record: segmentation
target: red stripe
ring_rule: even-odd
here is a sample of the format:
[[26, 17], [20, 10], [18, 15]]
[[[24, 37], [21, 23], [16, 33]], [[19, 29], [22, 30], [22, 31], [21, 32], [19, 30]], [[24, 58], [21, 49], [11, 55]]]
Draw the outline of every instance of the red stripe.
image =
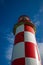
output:
[[25, 65], [25, 58], [20, 58], [15, 60], [14, 60], [11, 65]]
[[32, 27], [25, 24], [24, 26], [25, 28], [24, 27], [25, 31], [28, 31], [34, 34], [35, 34], [34, 29]]
[[30, 42], [25, 42], [25, 56], [27, 57], [36, 58], [36, 56], [35, 49], [36, 45]]
[[24, 32], [22, 32], [18, 33], [15, 37], [15, 44], [21, 42], [25, 41], [24, 40]]

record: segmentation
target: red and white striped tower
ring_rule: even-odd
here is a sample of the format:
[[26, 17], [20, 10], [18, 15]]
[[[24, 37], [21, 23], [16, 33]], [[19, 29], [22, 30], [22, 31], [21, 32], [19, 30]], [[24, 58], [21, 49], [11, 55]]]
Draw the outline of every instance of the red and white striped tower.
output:
[[35, 37], [35, 35], [36, 29], [34, 25], [30, 20], [28, 17], [23, 15], [24, 16], [20, 16], [20, 17], [17, 24], [14, 26], [13, 32], [15, 36], [14, 45], [12, 57], [12, 64], [10, 65], [41, 65], [40, 61], [40, 57], [37, 44]]

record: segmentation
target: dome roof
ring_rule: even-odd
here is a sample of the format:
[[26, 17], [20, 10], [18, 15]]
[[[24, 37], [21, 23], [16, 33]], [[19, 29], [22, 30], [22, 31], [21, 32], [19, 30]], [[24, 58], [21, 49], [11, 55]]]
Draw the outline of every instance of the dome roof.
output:
[[23, 15], [19, 17], [18, 22], [28, 20], [26, 21], [30, 22], [30, 20], [28, 16], [24, 15]]

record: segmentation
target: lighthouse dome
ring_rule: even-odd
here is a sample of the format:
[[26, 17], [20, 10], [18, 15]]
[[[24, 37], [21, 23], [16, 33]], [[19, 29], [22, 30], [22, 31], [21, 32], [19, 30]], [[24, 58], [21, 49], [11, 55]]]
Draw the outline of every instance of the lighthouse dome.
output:
[[30, 22], [30, 20], [28, 16], [24, 15], [23, 15], [18, 18], [18, 22], [24, 21], [23, 22], [27, 21]]

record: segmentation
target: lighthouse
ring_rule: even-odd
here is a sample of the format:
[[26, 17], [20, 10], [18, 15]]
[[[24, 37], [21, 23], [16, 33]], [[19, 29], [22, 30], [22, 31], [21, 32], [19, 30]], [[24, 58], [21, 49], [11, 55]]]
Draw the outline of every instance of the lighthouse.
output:
[[38, 46], [36, 40], [35, 34], [36, 32], [36, 28], [34, 24], [33, 24], [28, 16], [24, 15], [23, 15], [18, 18], [18, 22], [15, 26], [14, 24], [13, 33], [15, 36], [14, 43], [12, 56], [12, 60], [11, 65], [41, 65], [40, 54], [39, 53]]

